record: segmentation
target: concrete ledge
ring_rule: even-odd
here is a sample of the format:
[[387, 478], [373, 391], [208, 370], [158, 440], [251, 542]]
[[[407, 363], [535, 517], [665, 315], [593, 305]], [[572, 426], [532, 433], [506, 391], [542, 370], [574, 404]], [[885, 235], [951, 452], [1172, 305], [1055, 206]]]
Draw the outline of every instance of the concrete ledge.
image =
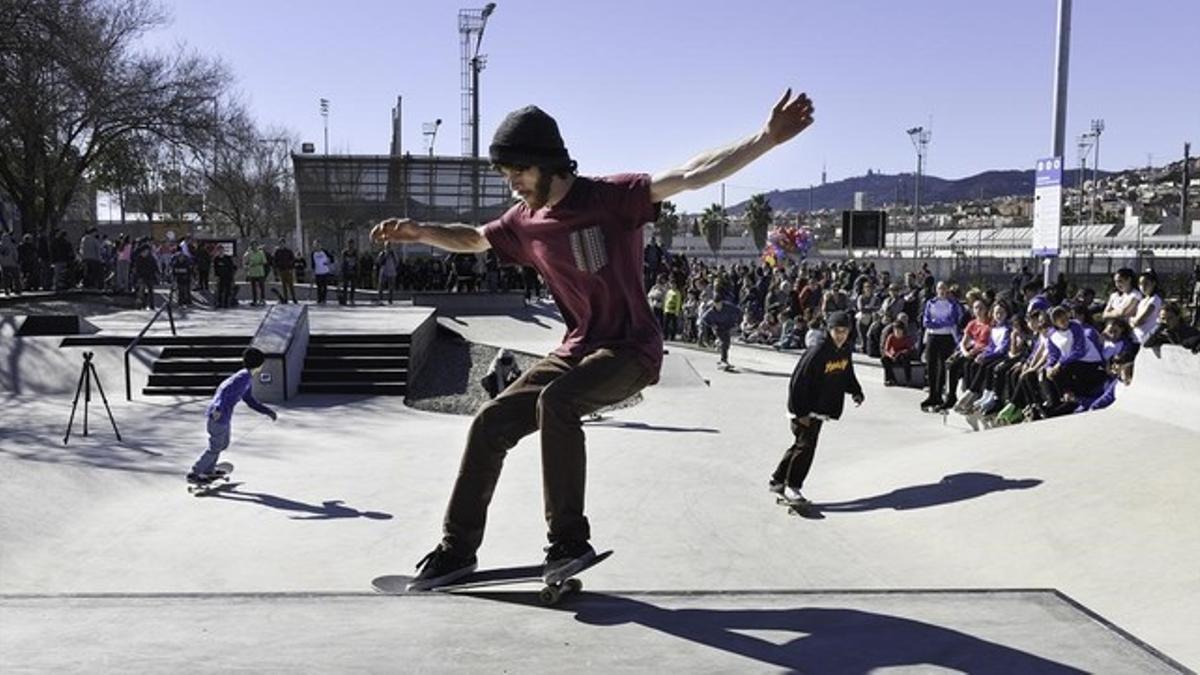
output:
[[412, 292], [412, 303], [414, 307], [433, 307], [443, 314], [506, 314], [525, 307], [524, 291], [516, 292], [476, 293]]
[[1177, 345], [1165, 345], [1158, 348], [1140, 350], [1135, 363], [1132, 383], [1128, 386], [1121, 385], [1116, 393], [1115, 407], [1124, 411], [1200, 432], [1200, 417], [1186, 412], [1200, 410], [1200, 357]]
[[864, 673], [891, 667], [936, 667], [971, 673], [1179, 672], [1186, 669], [1056, 591], [800, 591], [661, 593], [585, 593], [550, 609], [537, 605], [536, 587], [529, 591], [395, 597], [355, 593], [0, 596], [0, 667], [7, 672], [29, 671], [150, 672], [192, 668], [324, 672], [355, 670], [457, 671], [558, 671], [566, 663], [586, 672], [746, 672], [787, 668], [810, 672]]

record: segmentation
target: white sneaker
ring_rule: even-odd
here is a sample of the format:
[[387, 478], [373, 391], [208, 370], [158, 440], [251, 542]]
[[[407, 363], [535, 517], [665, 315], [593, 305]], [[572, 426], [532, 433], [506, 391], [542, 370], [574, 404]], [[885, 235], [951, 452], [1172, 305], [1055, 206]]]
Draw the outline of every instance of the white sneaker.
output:
[[797, 504], [807, 504], [811, 503], [807, 498], [803, 496], [799, 489], [788, 486], [784, 488], [783, 495], [783, 499], [790, 503]]

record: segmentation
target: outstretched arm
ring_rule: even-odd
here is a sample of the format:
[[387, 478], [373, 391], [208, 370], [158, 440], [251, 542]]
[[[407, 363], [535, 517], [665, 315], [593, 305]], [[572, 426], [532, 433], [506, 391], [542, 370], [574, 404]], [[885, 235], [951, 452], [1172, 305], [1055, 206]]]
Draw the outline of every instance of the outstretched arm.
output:
[[812, 124], [814, 107], [810, 99], [803, 93], [793, 98], [790, 87], [775, 105], [765, 126], [758, 132], [728, 145], [702, 153], [678, 168], [661, 172], [653, 176], [650, 188], [652, 202], [660, 202], [684, 191], [698, 189], [728, 177], [758, 158], [774, 147], [790, 140]]
[[444, 225], [422, 224], [406, 218], [393, 218], [382, 221], [371, 229], [371, 238], [373, 242], [419, 243], [433, 246], [456, 253], [477, 253], [486, 251], [492, 247], [480, 228], [467, 225]]

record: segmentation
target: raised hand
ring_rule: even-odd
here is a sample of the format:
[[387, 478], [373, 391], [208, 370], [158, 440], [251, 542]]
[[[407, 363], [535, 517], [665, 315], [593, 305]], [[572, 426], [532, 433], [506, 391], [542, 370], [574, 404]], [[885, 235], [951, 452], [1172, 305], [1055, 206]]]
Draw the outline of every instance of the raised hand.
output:
[[380, 222], [372, 228], [370, 235], [372, 241], [378, 243], [392, 242], [401, 243], [412, 243], [420, 240], [420, 225], [411, 219], [403, 218], [392, 218]]
[[814, 105], [805, 92], [792, 99], [792, 91], [789, 87], [773, 108], [766, 125], [766, 133], [773, 143], [777, 145], [784, 143], [793, 138], [813, 123]]

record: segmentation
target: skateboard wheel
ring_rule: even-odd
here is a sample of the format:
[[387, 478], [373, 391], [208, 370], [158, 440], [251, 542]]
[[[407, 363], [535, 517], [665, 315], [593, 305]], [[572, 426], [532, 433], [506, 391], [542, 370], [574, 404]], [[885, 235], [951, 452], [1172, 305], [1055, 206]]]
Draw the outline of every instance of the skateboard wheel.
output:
[[576, 578], [571, 578], [564, 583], [565, 591], [572, 593], [578, 593], [582, 590], [583, 586], [582, 582]]
[[539, 599], [543, 605], [548, 606], [556, 604], [559, 600], [561, 596], [561, 589], [556, 587], [546, 586], [539, 594]]

